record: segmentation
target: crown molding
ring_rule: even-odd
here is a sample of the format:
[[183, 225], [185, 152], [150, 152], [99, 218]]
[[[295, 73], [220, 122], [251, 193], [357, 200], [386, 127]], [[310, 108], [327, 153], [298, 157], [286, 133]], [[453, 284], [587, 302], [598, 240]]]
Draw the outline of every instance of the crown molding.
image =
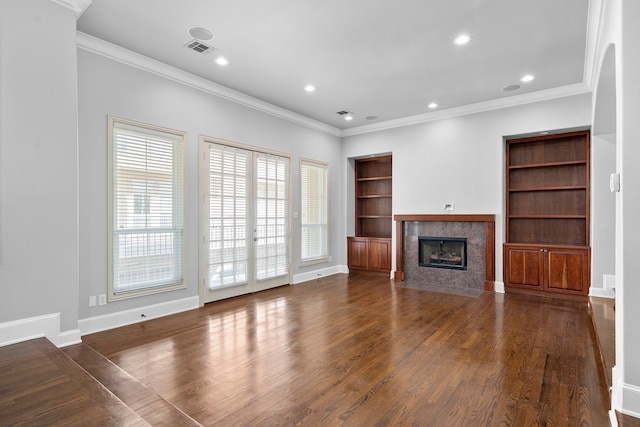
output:
[[77, 35], [77, 44], [80, 49], [103, 56], [130, 66], [219, 97], [251, 108], [333, 136], [342, 137], [342, 131], [334, 127], [242, 93], [158, 61], [89, 35], [78, 30]]
[[52, 2], [73, 10], [76, 14], [76, 19], [78, 19], [91, 4], [93, 0], [51, 0]]
[[[78, 48], [91, 52], [190, 87], [251, 108], [333, 136], [345, 137], [401, 127], [516, 106], [553, 99], [589, 93], [591, 89], [587, 83], [579, 83], [525, 94], [506, 97], [397, 119], [342, 130], [324, 123], [258, 99], [166, 64], [78, 31], [77, 36]], [[51, 0], [57, 2], [71, 2], [71, 0]]]
[[579, 83], [570, 85], [539, 91], [496, 99], [428, 113], [401, 118], [373, 124], [346, 129], [342, 131], [343, 137], [351, 136], [423, 123], [477, 113], [512, 107], [537, 102], [559, 98], [583, 94], [592, 92], [586, 83]]
[[597, 61], [597, 56], [600, 50], [600, 43], [602, 30], [603, 26], [604, 12], [607, 0], [589, 0], [585, 53], [584, 75], [583, 80], [592, 90], [595, 88], [595, 80], [597, 73], [598, 62]]

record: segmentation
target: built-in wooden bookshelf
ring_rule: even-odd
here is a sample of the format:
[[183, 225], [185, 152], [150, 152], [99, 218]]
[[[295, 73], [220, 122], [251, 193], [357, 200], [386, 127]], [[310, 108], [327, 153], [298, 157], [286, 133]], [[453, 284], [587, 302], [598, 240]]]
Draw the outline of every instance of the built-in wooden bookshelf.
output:
[[356, 236], [391, 238], [392, 232], [392, 157], [389, 155], [356, 160], [355, 167], [356, 176], [355, 193]]
[[389, 274], [391, 266], [392, 206], [392, 155], [386, 155], [355, 160], [355, 237], [348, 237], [348, 255], [349, 269]]
[[589, 130], [567, 133], [506, 140], [506, 241], [504, 253], [505, 283], [507, 287], [575, 294], [586, 296], [588, 291], [590, 252], [589, 248], [590, 196], [590, 155]]

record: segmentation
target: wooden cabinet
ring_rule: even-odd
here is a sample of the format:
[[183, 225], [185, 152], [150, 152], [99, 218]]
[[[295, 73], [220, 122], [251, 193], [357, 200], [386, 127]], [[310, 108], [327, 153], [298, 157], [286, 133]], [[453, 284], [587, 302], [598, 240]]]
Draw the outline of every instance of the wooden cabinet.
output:
[[392, 155], [386, 155], [355, 160], [355, 237], [348, 237], [348, 264], [350, 270], [369, 271], [389, 274], [391, 267], [392, 206]]
[[589, 290], [590, 256], [590, 248], [581, 246], [566, 246], [505, 244], [504, 258], [505, 272], [505, 285], [514, 289], [547, 292], [553, 292], [557, 294], [582, 296], [587, 295]]
[[588, 130], [568, 133], [506, 140], [506, 241], [504, 249], [504, 265], [505, 287], [516, 289], [526, 289], [548, 292], [567, 293], [586, 296], [589, 290], [589, 275], [584, 272], [590, 270], [589, 232], [590, 192], [590, 144]]
[[347, 237], [348, 247], [348, 262], [349, 270], [355, 270], [377, 272], [389, 274], [391, 267], [391, 239], [381, 238], [357, 237]]

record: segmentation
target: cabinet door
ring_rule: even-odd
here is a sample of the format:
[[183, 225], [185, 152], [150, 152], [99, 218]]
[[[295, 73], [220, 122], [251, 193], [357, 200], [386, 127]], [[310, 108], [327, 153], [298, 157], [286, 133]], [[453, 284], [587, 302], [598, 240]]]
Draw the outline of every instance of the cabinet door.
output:
[[369, 267], [369, 242], [367, 238], [362, 238], [348, 237], [348, 265], [349, 269], [358, 269], [367, 270]]
[[589, 287], [589, 250], [586, 248], [553, 248], [546, 251], [545, 268], [545, 289], [549, 291], [574, 294], [587, 295]]
[[543, 290], [543, 262], [544, 252], [538, 247], [517, 247], [505, 246], [505, 285], [537, 290]]
[[369, 266], [371, 270], [389, 272], [391, 269], [391, 240], [371, 239], [369, 243], [369, 258], [370, 264]]

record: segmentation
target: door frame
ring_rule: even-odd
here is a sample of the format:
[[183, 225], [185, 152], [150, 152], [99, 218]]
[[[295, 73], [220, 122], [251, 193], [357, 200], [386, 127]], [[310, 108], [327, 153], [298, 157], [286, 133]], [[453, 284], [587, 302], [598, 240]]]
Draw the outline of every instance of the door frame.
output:
[[[204, 160], [210, 143], [256, 152], [288, 158], [289, 162], [288, 178], [288, 187], [287, 196], [289, 201], [287, 214], [289, 219], [286, 230], [287, 234], [288, 267], [288, 281], [290, 286], [293, 282], [292, 241], [293, 205], [293, 154], [223, 139], [200, 134], [198, 145], [198, 266], [198, 284], [199, 306], [202, 307], [205, 303], [205, 284], [207, 272], [206, 269], [206, 257], [208, 253], [206, 246], [205, 236], [208, 231], [209, 225], [204, 210], [205, 188], [208, 188], [208, 166]], [[236, 296], [230, 293], [228, 297]]]

